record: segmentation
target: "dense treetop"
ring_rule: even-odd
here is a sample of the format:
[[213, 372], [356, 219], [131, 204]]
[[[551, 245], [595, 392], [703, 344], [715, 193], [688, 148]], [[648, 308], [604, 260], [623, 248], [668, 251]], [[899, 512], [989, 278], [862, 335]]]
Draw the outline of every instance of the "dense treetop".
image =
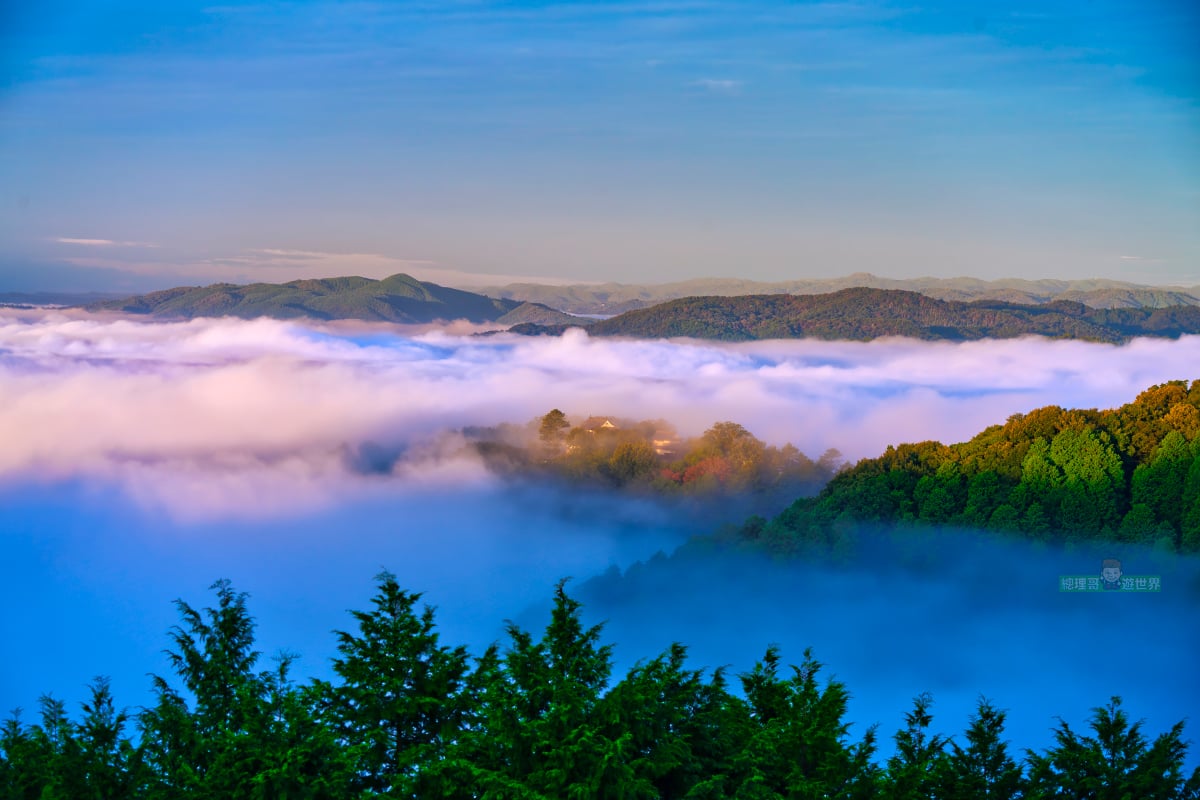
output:
[[900, 798], [944, 800], [1073, 798], [1103, 800], [1196, 800], [1200, 795], [1200, 768], [1185, 776], [1186, 743], [1182, 721], [1151, 739], [1115, 699], [1095, 709], [1086, 733], [1059, 721], [1052, 748], [1020, 755], [1004, 738], [1006, 712], [983, 698], [961, 739], [934, 733], [930, 696], [919, 695], [893, 738], [896, 754], [882, 762], [876, 757], [877, 727], [859, 728], [846, 719], [848, 687], [821, 676], [822, 666], [808, 651], [798, 666], [788, 666], [773, 646], [750, 671], [730, 679], [722, 669], [708, 674], [686, 667], [686, 648], [677, 644], [617, 678], [601, 628], [582, 625], [580, 604], [558, 586], [548, 627], [539, 636], [509, 624], [507, 646], [493, 646], [477, 657], [440, 641], [432, 611], [386, 573], [379, 576], [369, 610], [352, 612], [353, 627], [338, 634], [333, 680], [298, 684], [290, 675], [292, 656], [281, 656], [262, 670], [246, 595], [219, 581], [216, 607], [199, 610], [179, 600], [180, 624], [169, 633], [174, 677], [154, 677], [156, 701], [138, 713], [119, 709], [105, 679], [97, 679], [77, 718], [50, 696], [42, 698], [39, 719], [30, 725], [16, 713], [0, 727], [0, 797], [10, 800], [165, 798], [261, 799], [466, 798], [541, 800], [608, 798], [756, 798]]
[[963, 443], [947, 445], [932, 441], [889, 447], [885, 453], [843, 470], [814, 498], [802, 498], [774, 519], [751, 518], [738, 533], [740, 539], [779, 553], [841, 547], [852, 523], [877, 522], [960, 526], [990, 529], [1046, 541], [1097, 539], [1157, 546], [1171, 551], [1200, 552], [1200, 382], [1174, 381], [1144, 390], [1133, 402], [1112, 410], [1070, 410], [1052, 406], [1017, 415]]

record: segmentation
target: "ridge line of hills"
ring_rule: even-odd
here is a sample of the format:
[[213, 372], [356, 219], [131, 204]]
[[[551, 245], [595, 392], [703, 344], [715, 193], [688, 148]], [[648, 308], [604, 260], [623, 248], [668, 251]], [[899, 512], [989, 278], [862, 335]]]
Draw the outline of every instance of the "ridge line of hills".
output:
[[115, 300], [103, 300], [85, 305], [86, 310], [120, 312], [173, 320], [203, 317], [349, 319], [405, 323], [463, 319], [476, 323], [493, 323], [523, 334], [560, 334], [568, 327], [587, 326], [594, 335], [643, 338], [686, 337], [734, 341], [774, 338], [872, 339], [884, 336], [958, 340], [1036, 335], [1117, 343], [1138, 336], [1174, 337], [1200, 333], [1200, 300], [1163, 307], [1097, 308], [1063, 298], [1035, 305], [991, 299], [969, 301], [946, 300], [906, 290], [856, 287], [808, 295], [786, 294], [727, 296], [714, 295], [679, 298], [598, 321], [575, 316], [533, 301], [494, 297], [420, 281], [402, 273], [380, 280], [357, 277], [299, 280], [281, 284], [215, 284], [204, 287], [181, 287]]
[[[702, 278], [657, 284], [586, 283], [560, 285], [529, 283], [456, 290], [496, 299], [541, 304], [568, 314], [611, 316], [671, 300], [696, 296], [733, 296], [779, 294], [825, 294], [849, 288], [893, 289], [917, 292], [936, 299], [962, 301], [991, 300], [1033, 305], [1068, 299], [1095, 308], [1150, 307], [1158, 308], [1179, 305], [1200, 305], [1200, 286], [1153, 285], [1106, 279], [1061, 280], [1051, 279], [1032, 280], [1013, 278], [986, 280], [967, 277], [892, 279], [861, 271], [841, 277], [767, 282], [733, 278]], [[313, 284], [327, 284], [328, 289], [346, 288], [346, 282], [386, 284], [390, 282], [415, 283], [435, 287], [439, 284], [420, 281], [402, 273], [378, 281], [356, 277], [298, 280], [282, 284], [261, 283], [242, 285], [222, 282], [206, 286], [178, 287], [133, 296], [149, 298], [188, 289], [214, 291], [255, 288], [259, 293], [268, 287], [300, 287]], [[96, 305], [108, 301], [128, 301], [133, 298], [115, 293], [36, 293], [0, 292], [0, 302]]]
[[858, 272], [843, 277], [766, 282], [732, 278], [705, 278], [659, 284], [626, 284], [618, 283], [557, 285], [518, 283], [477, 289], [482, 293], [499, 298], [539, 302], [568, 313], [614, 315], [676, 299], [694, 296], [733, 296], [779, 294], [824, 294], [850, 288], [894, 289], [915, 292], [939, 299], [965, 302], [987, 300], [1033, 305], [1059, 300], [1079, 302], [1094, 308], [1163, 307], [1182, 305], [1200, 305], [1200, 286], [1155, 286], [1107, 279], [1057, 280], [998, 279], [989, 281], [970, 277], [894, 279]]
[[[888, 336], [957, 341], [1032, 335], [1120, 343], [1140, 335], [1175, 338], [1187, 334], [1200, 334], [1200, 306], [1183, 305], [1164, 308], [1095, 309], [1076, 302], [1061, 300], [1035, 306], [984, 300], [968, 302], [941, 300], [913, 292], [860, 287], [813, 295], [758, 295], [735, 297], [688, 297], [629, 312], [589, 325], [589, 335], [641, 338], [685, 337], [726, 341], [803, 338], [834, 340], [868, 340]], [[518, 324], [511, 331], [531, 335], [563, 333], [564, 325]]]
[[470, 322], [509, 325], [520, 323], [557, 324], [579, 324], [589, 322], [538, 303], [498, 298], [418, 280], [406, 274], [400, 273], [381, 280], [353, 276], [322, 279], [303, 279], [280, 284], [260, 283], [243, 285], [222, 283], [201, 287], [180, 287], [119, 299], [94, 302], [82, 306], [87, 310], [140, 314], [166, 319], [231, 316], [241, 318], [269, 317], [279, 319], [308, 318], [322, 320], [347, 319], [402, 323], [423, 323], [464, 319]]

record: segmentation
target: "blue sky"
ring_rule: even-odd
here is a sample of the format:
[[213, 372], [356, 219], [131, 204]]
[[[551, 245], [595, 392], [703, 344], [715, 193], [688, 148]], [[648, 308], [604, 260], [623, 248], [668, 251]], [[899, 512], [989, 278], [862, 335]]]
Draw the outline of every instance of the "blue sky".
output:
[[889, 276], [1110, 277], [1150, 283], [1200, 284], [1200, 14], [1188, 2], [812, 3], [692, 1], [559, 3], [491, 2], [71, 2], [0, 5], [0, 291], [144, 288], [220, 280], [279, 280], [303, 276], [407, 272], [448, 283], [501, 282], [514, 275], [557, 280], [667, 281], [708, 275], [774, 279], [832, 276], [863, 270]]

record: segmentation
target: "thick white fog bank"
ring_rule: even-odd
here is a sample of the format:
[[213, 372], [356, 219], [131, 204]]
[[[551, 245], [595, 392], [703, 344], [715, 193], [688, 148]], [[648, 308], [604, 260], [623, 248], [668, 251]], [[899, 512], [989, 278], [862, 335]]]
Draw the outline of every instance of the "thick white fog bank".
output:
[[[556, 406], [577, 417], [595, 414], [670, 420], [685, 434], [697, 434], [718, 420], [735, 420], [772, 444], [793, 443], [814, 457], [832, 446], [851, 459], [878, 454], [887, 444], [928, 439], [959, 441], [1012, 414], [1048, 404], [1106, 408], [1130, 401], [1141, 389], [1168, 379], [1198, 377], [1200, 337], [1137, 340], [1125, 346], [1029, 339], [954, 344], [895, 339], [867, 342], [776, 341], [733, 345], [698, 341], [626, 341], [593, 339], [578, 331], [557, 339], [464, 335], [461, 328], [406, 330], [393, 327], [228, 319], [157, 323], [49, 312], [0, 315], [0, 481], [12, 483], [76, 480], [117, 486], [142, 503], [184, 518], [272, 515], [305, 512], [355, 499], [434, 485], [487, 484], [489, 475], [458, 441], [441, 433], [465, 426], [527, 421]], [[363, 470], [354, 455], [366, 444], [404, 455], [388, 470]]]

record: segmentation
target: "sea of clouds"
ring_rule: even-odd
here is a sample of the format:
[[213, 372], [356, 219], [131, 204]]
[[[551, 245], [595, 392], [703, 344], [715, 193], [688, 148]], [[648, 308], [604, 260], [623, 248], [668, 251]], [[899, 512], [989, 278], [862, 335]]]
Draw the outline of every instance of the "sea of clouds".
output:
[[168, 673], [166, 632], [178, 619], [171, 601], [211, 602], [206, 586], [223, 576], [250, 593], [265, 660], [281, 647], [302, 654], [301, 675], [329, 676], [335, 629], [350, 625], [347, 609], [367, 606], [372, 576], [385, 567], [436, 606], [445, 640], [479, 649], [503, 636], [503, 619], [538, 628], [556, 580], [572, 575], [590, 621], [605, 621], [621, 670], [679, 640], [692, 647], [693, 665], [747, 670], [772, 641], [795, 663], [807, 646], [851, 687], [855, 734], [877, 721], [885, 738], [900, 725], [910, 697], [932, 690], [942, 732], [959, 732], [980, 693], [1010, 709], [1014, 743], [1046, 746], [1057, 714], [1078, 726], [1114, 693], [1158, 732], [1194, 708], [1200, 567], [1194, 559], [1128, 552], [1127, 572], [1163, 574], [1163, 593], [1151, 596], [1059, 595], [1057, 575], [1095, 571], [1108, 550], [1061, 552], [964, 533], [959, 546], [931, 545], [942, 565], [922, 572], [873, 561], [833, 571], [799, 561], [782, 564], [730, 559], [656, 561], [622, 581], [589, 579], [668, 551], [717, 524], [652, 501], [497, 480], [453, 432], [466, 426], [526, 422], [557, 406], [570, 414], [669, 419], [687, 436], [721, 420], [736, 420], [770, 443], [792, 442], [813, 457], [833, 446], [852, 459], [876, 454], [889, 444], [926, 439], [958, 442], [1011, 415], [1041, 406], [1114, 407], [1163, 380], [1200, 377], [1200, 336], [1109, 345], [1030, 339], [965, 343], [776, 341], [744, 344], [593, 339], [578, 331], [560, 338], [482, 337], [469, 325], [415, 327], [229, 319], [163, 323], [61, 312], [0, 312], [0, 559], [8, 569], [0, 587], [0, 638], [15, 657], [0, 660], [0, 710], [33, 706], [49, 690], [76, 708], [92, 675], [111, 674], [119, 703], [135, 706], [150, 701], [148, 672]]
[[[163, 323], [62, 312], [2, 312], [0, 327], [0, 483], [81, 480], [120, 488], [139, 502], [185, 519], [301, 514], [346, 500], [418, 488], [485, 484], [493, 479], [450, 432], [465, 426], [527, 422], [556, 406], [576, 418], [596, 414], [670, 420], [685, 435], [697, 435], [717, 420], [735, 420], [771, 444], [793, 443], [813, 458], [834, 447], [850, 460], [877, 454], [888, 444], [929, 439], [960, 441], [1014, 414], [1045, 405], [1112, 407], [1132, 400], [1141, 389], [1166, 380], [1198, 377], [1200, 338], [1140, 339], [1123, 346], [1036, 338], [944, 344], [892, 338], [869, 343], [802, 340], [731, 344], [691, 340], [649, 341], [594, 339], [577, 330], [555, 339], [473, 335], [470, 326], [406, 327], [224, 319]], [[403, 455], [379, 468], [363, 469], [363, 450]]]

